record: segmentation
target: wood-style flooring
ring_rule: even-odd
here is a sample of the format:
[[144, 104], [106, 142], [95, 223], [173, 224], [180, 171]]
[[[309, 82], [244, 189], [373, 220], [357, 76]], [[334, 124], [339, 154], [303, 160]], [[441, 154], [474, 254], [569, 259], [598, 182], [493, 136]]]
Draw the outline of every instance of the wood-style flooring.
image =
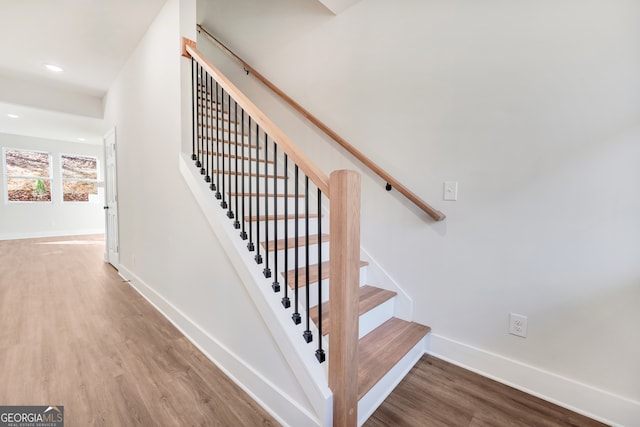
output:
[[[66, 426], [277, 426], [277, 422], [229, 379], [160, 314], [119, 277], [115, 270], [103, 261], [104, 243], [101, 236], [75, 237], [0, 241], [0, 405], [64, 405]], [[561, 426], [594, 427], [602, 424], [430, 356], [424, 356], [399, 386], [365, 424], [366, 427], [502, 427]]]
[[591, 427], [601, 427], [605, 425], [517, 390], [426, 354], [363, 426], [366, 427], [394, 426], [413, 427]]
[[0, 241], [0, 405], [64, 405], [66, 426], [276, 426], [277, 422], [226, 376], [161, 315], [126, 283], [111, 266], [103, 262], [104, 242], [101, 235], [78, 237]]

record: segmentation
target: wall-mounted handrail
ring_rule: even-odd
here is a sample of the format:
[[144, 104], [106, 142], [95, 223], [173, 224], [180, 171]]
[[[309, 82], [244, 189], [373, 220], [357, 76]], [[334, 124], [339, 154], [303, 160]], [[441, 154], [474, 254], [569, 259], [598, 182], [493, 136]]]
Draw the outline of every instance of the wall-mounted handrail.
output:
[[355, 157], [363, 164], [383, 179], [388, 185], [396, 189], [418, 207], [436, 221], [441, 221], [446, 217], [445, 214], [430, 205], [388, 173], [381, 167], [348, 142], [302, 106], [277, 87], [217, 39], [201, 25], [197, 23], [197, 30], [202, 33], [213, 43], [243, 66], [247, 73], [251, 73], [259, 80], [312, 123], [335, 141]]
[[239, 106], [246, 111], [251, 113], [253, 120], [276, 141], [284, 149], [287, 154], [316, 185], [323, 193], [330, 197], [328, 176], [310, 161], [304, 153], [297, 148], [293, 142], [254, 104], [225, 76], [209, 61], [204, 57], [200, 51], [191, 44], [185, 43], [182, 51], [187, 53], [199, 63], [220, 84], [222, 88], [236, 100]]

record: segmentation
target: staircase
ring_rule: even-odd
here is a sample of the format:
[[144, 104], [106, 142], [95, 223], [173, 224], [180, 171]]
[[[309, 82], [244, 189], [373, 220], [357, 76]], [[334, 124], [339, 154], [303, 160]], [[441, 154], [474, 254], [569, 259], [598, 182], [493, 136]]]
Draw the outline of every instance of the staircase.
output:
[[[194, 141], [191, 159], [202, 178], [200, 185], [209, 188], [211, 198], [216, 198], [228, 221], [237, 231], [236, 239], [247, 247], [238, 254], [260, 266], [256, 272], [259, 280], [271, 282], [271, 292], [278, 295], [280, 304], [273, 307], [278, 316], [291, 317], [291, 327], [301, 324], [305, 329], [299, 340], [316, 343], [306, 356], [326, 366], [325, 353], [329, 354], [329, 369], [333, 369], [331, 334], [343, 326], [340, 322], [332, 322], [332, 305], [330, 283], [332, 275], [331, 248], [335, 243], [331, 232], [326, 232], [333, 226], [325, 190], [313, 178], [314, 173], [306, 173], [291, 159], [299, 159], [301, 155], [281, 146], [280, 136], [267, 131], [254, 120], [245, 107], [242, 101], [230, 95], [236, 89], [226, 88], [231, 83], [210, 77], [212, 65], [203, 61], [196, 49], [189, 47], [189, 55], [192, 59], [194, 83]], [[360, 277], [351, 284], [357, 291], [357, 306], [347, 307], [350, 313], [357, 309], [357, 378], [342, 378], [342, 384], [357, 384], [357, 424], [361, 426], [423, 354], [428, 327], [396, 317], [397, 290], [380, 288], [367, 280], [368, 262], [361, 260], [358, 264]], [[356, 425], [335, 417], [333, 425]], [[335, 401], [342, 391], [333, 389]]]

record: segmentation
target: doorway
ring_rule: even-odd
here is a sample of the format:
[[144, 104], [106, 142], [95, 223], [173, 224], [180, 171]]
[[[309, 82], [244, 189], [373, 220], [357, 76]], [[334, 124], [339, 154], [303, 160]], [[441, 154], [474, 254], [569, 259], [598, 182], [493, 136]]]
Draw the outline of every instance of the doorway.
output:
[[104, 207], [105, 213], [105, 260], [119, 270], [118, 206], [116, 154], [116, 132], [115, 127], [107, 132], [104, 137], [105, 163], [105, 203]]

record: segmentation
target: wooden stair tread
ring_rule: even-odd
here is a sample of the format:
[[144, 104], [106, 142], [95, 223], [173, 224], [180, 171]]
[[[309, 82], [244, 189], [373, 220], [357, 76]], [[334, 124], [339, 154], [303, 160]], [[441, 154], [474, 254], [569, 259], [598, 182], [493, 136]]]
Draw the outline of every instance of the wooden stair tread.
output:
[[[318, 282], [318, 264], [309, 266], [309, 283], [312, 284]], [[287, 273], [287, 282], [292, 290], [295, 286], [296, 269], [292, 269], [287, 272], [281, 272], [282, 277]], [[306, 284], [306, 267], [298, 267], [298, 286], [303, 288]], [[330, 272], [329, 261], [322, 262], [322, 280], [328, 279]], [[360, 268], [369, 264], [364, 261], [360, 261]]]
[[[225, 110], [220, 118], [219, 116], [218, 118], [217, 114], [199, 113], [198, 114], [199, 117], [205, 116], [209, 118], [213, 118], [217, 120], [233, 124], [240, 124], [234, 120], [223, 116], [225, 115], [229, 116], [227, 112]], [[211, 112], [218, 113], [216, 109]]]
[[394, 318], [387, 321], [359, 340], [358, 347], [358, 399], [360, 399], [392, 368], [430, 331], [430, 327]]
[[[244, 156], [235, 156], [234, 154], [222, 153], [218, 153], [207, 150], [198, 149], [198, 153], [201, 154], [212, 155], [216, 155], [220, 157], [230, 158], [234, 159], [237, 158], [243, 160], [262, 163], [266, 162], [262, 159], [262, 158], [258, 160]], [[267, 163], [271, 164], [275, 162], [272, 160], [268, 160]]]
[[[276, 241], [269, 241], [268, 244], [265, 242], [261, 242], [262, 247], [270, 252], [274, 250], [276, 246]], [[309, 245], [314, 245], [318, 244], [319, 240], [317, 233], [309, 236]], [[301, 235], [298, 239], [297, 247], [304, 247], [306, 243], [306, 237]], [[288, 239], [287, 246], [290, 249], [296, 247], [296, 241], [295, 237]], [[281, 250], [285, 248], [285, 239], [278, 239], [277, 242], [277, 247]], [[322, 234], [322, 242], [329, 242], [329, 234]]]
[[[359, 316], [367, 312], [396, 296], [396, 292], [383, 289], [368, 285], [364, 285], [359, 288]], [[330, 304], [326, 302], [322, 304], [322, 334], [325, 335], [329, 334], [330, 326]], [[310, 309], [309, 314], [314, 323], [318, 326], [318, 305]]]
[[272, 174], [267, 174], [267, 175], [263, 173], [258, 174], [254, 173], [249, 174], [248, 172], [244, 172], [244, 174], [240, 171], [228, 171], [230, 170], [219, 171], [213, 170], [212, 173], [219, 173], [227, 175], [232, 174], [230, 175], [235, 175], [249, 177], [247, 176], [255, 177], [273, 179], [273, 178], [280, 179], [285, 179], [285, 175], [278, 175], [276, 176]]
[[[212, 125], [206, 125], [207, 128], [216, 131], [222, 131], [222, 133], [226, 133], [238, 135], [242, 135], [243, 137], [247, 137], [249, 134], [247, 132], [237, 131], [236, 130], [223, 127], [219, 127]], [[209, 117], [213, 117], [211, 116], [206, 116]], [[205, 126], [204, 124], [201, 126]]]
[[214, 136], [212, 137], [204, 135], [200, 135], [199, 138], [201, 139], [210, 141], [215, 142], [220, 142], [224, 144], [228, 144], [242, 146], [248, 148], [254, 149], [259, 148], [257, 149], [262, 149], [262, 145], [258, 146], [254, 144], [249, 145], [249, 143], [231, 140], [225, 139], [219, 140]]
[[[207, 96], [207, 97], [198, 96], [197, 98], [199, 101], [206, 100], [206, 102], [207, 102], [213, 105], [221, 105], [221, 103], [219, 102], [214, 101], [214, 100]], [[228, 111], [225, 111], [225, 113], [228, 113]], [[200, 102], [199, 102], [200, 104], [202, 103]]]
[[[236, 196], [237, 195], [243, 197], [264, 197], [266, 193], [250, 193], [246, 192], [244, 193], [228, 192], [227, 194], [232, 197]], [[304, 197], [304, 194], [300, 194], [297, 196], [294, 194], [288, 194], [280, 193], [276, 194], [272, 193], [268, 193], [269, 198], [270, 197], [288, 197], [293, 198], [297, 197], [300, 198]]]
[[[269, 215], [268, 217], [264, 215], [256, 216], [245, 216], [245, 222], [254, 222], [259, 219], [261, 222], [267, 220], [271, 221], [276, 220], [280, 220], [289, 219], [294, 220], [296, 219], [295, 214], [283, 215], [285, 214], [280, 214], [276, 216], [274, 215]], [[303, 220], [305, 217], [304, 213], [298, 215], [299, 220]], [[309, 214], [308, 217], [311, 218], [316, 218], [319, 216], [316, 214]]]

